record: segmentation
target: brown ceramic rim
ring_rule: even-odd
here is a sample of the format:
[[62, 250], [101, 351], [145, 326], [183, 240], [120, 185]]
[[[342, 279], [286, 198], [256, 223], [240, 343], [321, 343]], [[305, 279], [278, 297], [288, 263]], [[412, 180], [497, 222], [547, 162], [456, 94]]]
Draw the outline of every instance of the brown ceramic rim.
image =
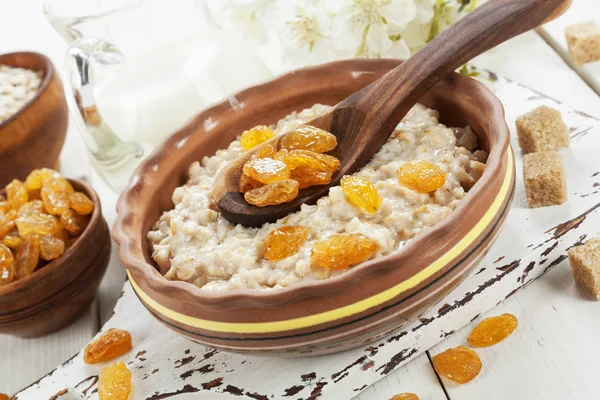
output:
[[[292, 302], [298, 299], [339, 292], [347, 288], [349, 282], [357, 282], [369, 275], [392, 266], [376, 265], [384, 260], [405, 259], [421, 247], [452, 233], [460, 226], [464, 214], [477, 203], [477, 199], [486, 191], [486, 186], [491, 183], [503, 164], [509, 144], [509, 133], [504, 118], [504, 112], [502, 104], [484, 85], [472, 79], [454, 73], [449, 79], [455, 90], [467, 92], [482, 101], [481, 108], [490, 112], [487, 116], [488, 126], [498, 132], [499, 140], [489, 154], [486, 170], [479, 181], [462, 200], [456, 210], [444, 221], [414, 239], [403, 249], [387, 256], [364, 263], [337, 277], [321, 281], [300, 282], [286, 288], [270, 291], [247, 289], [236, 289], [218, 293], [206, 292], [187, 282], [170, 281], [164, 278], [154, 267], [146, 261], [142, 243], [137, 236], [136, 227], [143, 224], [143, 216], [133, 208], [146, 184], [144, 175], [156, 162], [164, 156], [164, 152], [185, 137], [182, 129], [170, 137], [149, 156], [134, 172], [127, 189], [121, 194], [117, 205], [118, 217], [113, 230], [113, 238], [120, 246], [120, 256], [125, 266], [135, 278], [143, 280], [145, 286], [158, 293], [162, 293], [167, 296], [176, 296], [179, 292], [186, 298], [211, 308], [231, 308], [240, 303], [250, 307], [261, 307], [270, 308]], [[344, 66], [351, 65], [354, 71], [369, 71], [376, 63], [395, 66], [400, 60], [351, 60], [335, 62], [324, 66], [313, 67], [301, 70], [309, 72], [321, 70], [325, 68], [342, 68], [345, 72]], [[265, 84], [252, 87], [235, 95], [235, 97], [250, 98], [252, 93], [260, 92], [264, 85], [274, 86], [283, 85], [295, 72], [291, 72]], [[212, 109], [226, 108], [229, 103], [223, 102], [204, 111], [196, 117], [209, 116]], [[140, 240], [146, 240], [145, 236]]]
[[4, 64], [3, 59], [16, 55], [32, 56], [41, 60], [44, 64], [44, 68], [41, 72], [43, 73], [42, 81], [34, 97], [22, 106], [19, 110], [4, 121], [0, 123], [0, 130], [7, 125], [18, 118], [22, 113], [45, 92], [50, 83], [54, 77], [55, 73], [54, 67], [49, 58], [42, 54], [35, 52], [14, 52], [0, 55], [0, 65], [7, 65], [14, 68], [26, 68], [20, 65], [10, 64]]
[[[6, 285], [0, 287], [0, 296], [6, 295], [22, 289], [35, 280], [42, 279], [51, 274], [57, 269], [60, 268], [62, 263], [73, 254], [81, 251], [81, 239], [87, 236], [93, 227], [99, 223], [102, 217], [101, 204], [97, 194], [93, 189], [83, 182], [67, 179], [77, 191], [82, 191], [94, 202], [94, 210], [86, 227], [82, 233], [72, 245], [57, 259], [49, 263], [42, 268], [35, 271], [30, 275], [24, 278], [12, 282]], [[104, 248], [104, 242], [101, 247]]]

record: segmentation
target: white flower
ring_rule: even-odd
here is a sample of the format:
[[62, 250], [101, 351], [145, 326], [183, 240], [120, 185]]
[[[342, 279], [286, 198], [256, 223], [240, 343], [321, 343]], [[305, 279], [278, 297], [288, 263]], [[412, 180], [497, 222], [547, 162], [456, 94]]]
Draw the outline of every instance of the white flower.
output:
[[415, 0], [331, 0], [329, 3], [336, 14], [332, 30], [332, 37], [336, 39], [334, 44], [347, 52], [346, 57], [391, 57], [406, 58], [411, 55], [408, 47], [400, 34], [407, 24], [415, 18], [416, 14]]
[[297, 66], [301, 66], [327, 62], [340, 58], [338, 52], [331, 46], [330, 35], [330, 28], [332, 15], [320, 8], [319, 1], [287, 1], [281, 12], [281, 17], [280, 38], [283, 49], [283, 56], [286, 62]]
[[415, 0], [416, 13], [414, 19], [405, 28], [401, 33], [402, 37], [410, 49], [412, 54], [417, 51], [426, 44], [430, 35], [431, 25], [435, 12], [435, 6], [436, 0]]
[[360, 57], [371, 58], [386, 57], [406, 59], [421, 48], [448, 27], [485, 0], [205, 0], [212, 3], [218, 3], [235, 27], [265, 43], [268, 36], [274, 43], [279, 42], [283, 61], [290, 67], [298, 67], [341, 59]]
[[224, 29], [229, 29], [236, 28], [240, 30], [249, 37], [260, 43], [265, 43], [268, 39], [267, 27], [264, 22], [273, 18], [270, 14], [274, 5], [275, 7], [276, 0], [208, 0], [207, 4], [213, 15]]

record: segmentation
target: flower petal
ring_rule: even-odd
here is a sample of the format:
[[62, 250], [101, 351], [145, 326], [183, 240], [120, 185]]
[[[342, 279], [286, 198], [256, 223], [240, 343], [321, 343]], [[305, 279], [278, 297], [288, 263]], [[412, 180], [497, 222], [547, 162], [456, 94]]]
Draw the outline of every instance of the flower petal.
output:
[[391, 0], [386, 4], [381, 7], [381, 14], [385, 19], [391, 35], [397, 34], [406, 27], [406, 25], [415, 19], [417, 10], [416, 11], [415, 0]]
[[383, 55], [386, 57], [402, 59], [406, 60], [411, 57], [411, 52], [406, 42], [402, 39], [393, 42], [393, 46]]
[[380, 56], [385, 55], [387, 51], [393, 47], [394, 42], [390, 38], [388, 34], [388, 29], [386, 25], [382, 23], [378, 24], [372, 24], [369, 28], [366, 38], [366, 52], [373, 56]]

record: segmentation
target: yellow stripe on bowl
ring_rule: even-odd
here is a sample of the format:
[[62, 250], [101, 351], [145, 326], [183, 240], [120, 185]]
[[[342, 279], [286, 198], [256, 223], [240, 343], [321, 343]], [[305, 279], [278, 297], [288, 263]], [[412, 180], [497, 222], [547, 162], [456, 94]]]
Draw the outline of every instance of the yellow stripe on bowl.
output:
[[207, 320], [188, 316], [174, 311], [161, 305], [141, 290], [128, 271], [128, 276], [133, 288], [142, 301], [157, 313], [182, 324], [205, 330], [217, 332], [244, 333], [266, 333], [286, 331], [304, 328], [329, 322], [348, 317], [384, 303], [404, 292], [416, 286], [433, 275], [457, 257], [475, 241], [497, 215], [510, 192], [510, 184], [512, 179], [514, 166], [514, 155], [510, 147], [507, 152], [508, 159], [506, 173], [503, 183], [498, 195], [486, 213], [470, 232], [451, 249], [429, 266], [410, 278], [391, 288], [376, 295], [337, 309], [303, 317], [280, 321], [253, 323], [230, 323]]

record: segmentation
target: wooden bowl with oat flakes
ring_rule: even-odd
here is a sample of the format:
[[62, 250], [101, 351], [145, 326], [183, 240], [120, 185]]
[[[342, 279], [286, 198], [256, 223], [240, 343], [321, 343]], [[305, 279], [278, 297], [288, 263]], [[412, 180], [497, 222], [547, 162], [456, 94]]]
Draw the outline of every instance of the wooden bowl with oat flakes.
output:
[[6, 119], [0, 122], [0, 184], [3, 187], [13, 179], [24, 179], [33, 169], [46, 167], [58, 169], [59, 157], [66, 136], [68, 121], [68, 111], [62, 83], [51, 61], [44, 55], [32, 52], [17, 52], [0, 55], [0, 65], [16, 68], [22, 68], [42, 73], [41, 82], [36, 94], [27, 103]]

